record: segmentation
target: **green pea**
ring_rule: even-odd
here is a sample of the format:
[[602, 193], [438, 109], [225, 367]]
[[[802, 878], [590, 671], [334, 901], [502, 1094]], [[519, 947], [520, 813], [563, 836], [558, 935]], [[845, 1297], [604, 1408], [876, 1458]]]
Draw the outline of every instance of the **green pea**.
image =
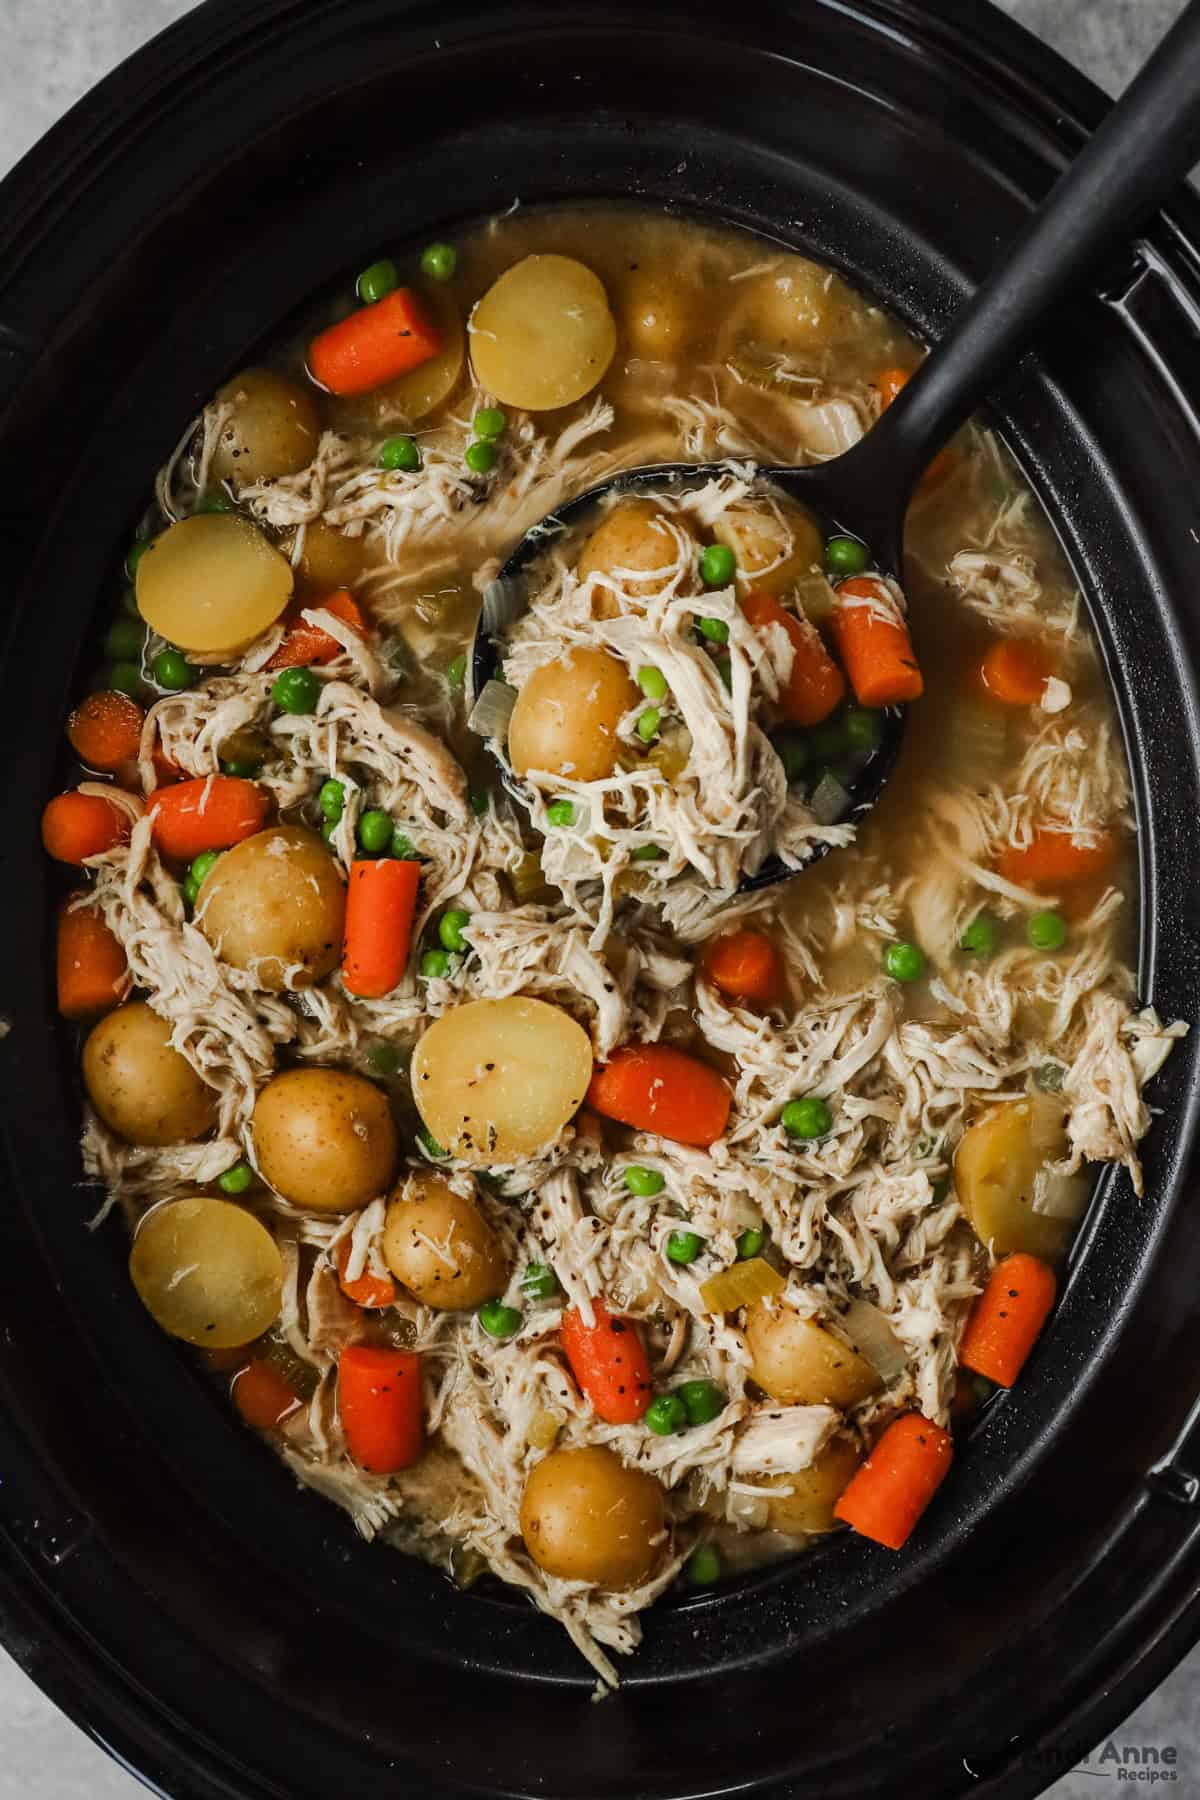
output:
[[247, 1163], [239, 1162], [222, 1173], [217, 1180], [217, 1185], [225, 1194], [236, 1195], [246, 1192], [251, 1186], [253, 1179], [253, 1171]]
[[639, 717], [637, 723], [638, 736], [645, 742], [651, 742], [657, 735], [661, 721], [661, 710], [656, 707], [651, 707], [644, 710]]
[[381, 1042], [368, 1049], [366, 1060], [373, 1071], [380, 1076], [386, 1077], [394, 1075], [401, 1067], [401, 1057], [399, 1051], [389, 1042]]
[[401, 434], [386, 439], [379, 449], [376, 458], [377, 466], [387, 471], [417, 472], [422, 466], [421, 453], [414, 439], [408, 435]]
[[844, 739], [850, 748], [861, 753], [873, 752], [880, 747], [883, 737], [882, 721], [878, 712], [869, 708], [854, 707], [846, 713], [844, 721]]
[[732, 684], [731, 657], [726, 653], [717, 656], [714, 661], [720, 679], [727, 692], [731, 692]]
[[318, 804], [325, 819], [336, 824], [343, 816], [345, 801], [345, 788], [343, 783], [336, 779], [330, 778], [323, 783], [318, 794]]
[[420, 266], [423, 273], [431, 279], [441, 282], [449, 281], [455, 273], [458, 259], [457, 252], [451, 244], [439, 241], [429, 244], [421, 253]]
[[721, 1578], [722, 1566], [720, 1555], [715, 1546], [706, 1543], [693, 1551], [685, 1566], [685, 1575], [689, 1584], [696, 1586], [712, 1586]]
[[151, 541], [147, 539], [138, 539], [130, 548], [126, 556], [124, 566], [125, 572], [130, 581], [134, 580], [137, 568], [142, 558], [151, 547]]
[[322, 823], [320, 829], [322, 838], [327, 845], [333, 846], [341, 822], [325, 819]]
[[464, 453], [464, 460], [467, 467], [472, 473], [484, 475], [490, 472], [495, 466], [498, 459], [498, 453], [494, 444], [485, 440], [478, 440], [468, 445]]
[[158, 653], [152, 665], [154, 678], [158, 685], [170, 691], [184, 691], [191, 686], [194, 678], [194, 670], [182, 653], [173, 648], [167, 648]]
[[534, 1262], [529, 1264], [521, 1276], [519, 1284], [522, 1294], [532, 1300], [547, 1300], [553, 1298], [560, 1290], [560, 1285], [554, 1271], [549, 1265]]
[[634, 847], [630, 854], [630, 862], [635, 863], [644, 863], [655, 862], [665, 859], [667, 852], [659, 846], [651, 844]]
[[959, 949], [968, 954], [983, 957], [991, 956], [996, 949], [999, 936], [998, 926], [993, 918], [986, 913], [980, 913], [966, 926], [959, 940]]
[[1050, 909], [1031, 915], [1026, 924], [1026, 938], [1030, 946], [1036, 950], [1049, 952], [1061, 949], [1067, 940], [1068, 932], [1066, 923], [1060, 914]]
[[456, 953], [462, 953], [469, 948], [462, 932], [470, 921], [470, 913], [462, 909], [451, 909], [444, 913], [439, 921], [437, 929], [440, 944], [445, 950]]
[[809, 760], [808, 746], [804, 738], [799, 732], [789, 731], [780, 731], [771, 741], [783, 765], [786, 777], [790, 785], [798, 780], [804, 772]]
[[839, 758], [848, 747], [845, 717], [826, 720], [808, 732], [808, 749], [813, 762], [817, 764], [827, 764]]
[[925, 972], [926, 960], [920, 948], [908, 942], [902, 941], [890, 944], [884, 954], [883, 963], [885, 971], [892, 979], [902, 983], [911, 983], [921, 979]]
[[646, 1427], [657, 1435], [665, 1436], [673, 1434], [685, 1428], [688, 1422], [686, 1407], [676, 1394], [663, 1394], [652, 1400], [644, 1416]]
[[446, 668], [446, 678], [452, 689], [462, 686], [465, 680], [466, 666], [466, 653], [458, 655]]
[[378, 809], [369, 809], [362, 814], [357, 823], [357, 840], [361, 849], [369, 855], [381, 855], [390, 848], [393, 832], [393, 822], [387, 813]]
[[828, 538], [825, 547], [825, 566], [830, 574], [840, 578], [859, 574], [868, 567], [869, 553], [866, 545], [856, 538], [841, 535]]
[[486, 815], [490, 808], [491, 802], [491, 794], [487, 788], [471, 790], [469, 794], [469, 803], [474, 816], [481, 817]]
[[503, 1340], [511, 1337], [519, 1331], [523, 1322], [523, 1315], [518, 1309], [508, 1306], [497, 1300], [489, 1300], [479, 1307], [477, 1316], [484, 1331], [494, 1339]]
[[309, 715], [315, 711], [320, 697], [320, 682], [309, 667], [296, 667], [283, 670], [272, 685], [271, 694], [273, 702], [281, 712], [292, 715]]
[[365, 304], [374, 304], [391, 292], [399, 285], [399, 275], [395, 262], [387, 257], [370, 265], [359, 274], [356, 285], [357, 296]]
[[215, 866], [220, 857], [220, 851], [210, 850], [201, 853], [191, 862], [189, 874], [200, 886]]
[[573, 826], [576, 819], [576, 807], [570, 800], [561, 799], [553, 802], [547, 808], [547, 821], [550, 826], [557, 828], [563, 828]]
[[831, 1131], [833, 1123], [832, 1113], [826, 1102], [818, 1096], [807, 1096], [788, 1102], [783, 1108], [780, 1116], [781, 1124], [788, 1135], [797, 1139], [812, 1140], [823, 1137]]
[[119, 661], [136, 661], [140, 660], [146, 637], [144, 624], [139, 620], [128, 618], [117, 618], [111, 625], [104, 639], [104, 650], [107, 657]]
[[245, 779], [252, 779], [257, 776], [261, 769], [261, 761], [254, 757], [242, 756], [220, 760], [220, 771], [227, 775]]
[[416, 1134], [417, 1140], [428, 1156], [434, 1159], [443, 1159], [449, 1154], [425, 1127], [420, 1127]]
[[507, 427], [508, 422], [506, 413], [500, 407], [486, 407], [476, 412], [473, 421], [473, 429], [478, 439], [493, 440], [502, 436]]
[[725, 1394], [715, 1383], [707, 1379], [694, 1379], [682, 1383], [675, 1391], [685, 1406], [689, 1425], [696, 1426], [710, 1422], [720, 1415], [727, 1403]]
[[671, 1233], [667, 1241], [666, 1252], [668, 1259], [681, 1266], [686, 1266], [696, 1259], [704, 1249], [705, 1240], [693, 1231], [677, 1230]]
[[418, 860], [417, 853], [409, 837], [396, 826], [393, 832], [390, 848], [391, 856], [399, 860], [412, 861]]
[[643, 695], [649, 700], [660, 701], [665, 698], [669, 690], [667, 680], [660, 670], [650, 664], [640, 667], [637, 673], [637, 681]]
[[738, 1260], [748, 1260], [759, 1255], [765, 1246], [767, 1233], [762, 1227], [745, 1229], [739, 1236], [736, 1245]]
[[189, 909], [195, 906], [199, 892], [199, 883], [190, 872], [181, 885], [181, 892], [186, 905]]
[[110, 689], [124, 694], [132, 699], [140, 699], [144, 691], [144, 683], [139, 665], [131, 661], [119, 661], [113, 664], [109, 672], [107, 684]]
[[236, 510], [236, 502], [225, 488], [221, 486], [204, 492], [197, 501], [195, 511], [199, 514], [208, 514], [227, 513]]
[[420, 976], [426, 980], [447, 978], [450, 972], [451, 960], [447, 951], [435, 949], [424, 952], [420, 964]]
[[665, 1186], [665, 1177], [660, 1171], [640, 1166], [633, 1165], [625, 1168], [623, 1175], [624, 1184], [629, 1192], [638, 1197], [653, 1197], [660, 1193]]
[[702, 637], [713, 643], [722, 644], [727, 643], [729, 636], [729, 625], [726, 620], [716, 617], [706, 617], [696, 619], [696, 627]]
[[722, 543], [706, 546], [701, 554], [699, 564], [701, 579], [707, 587], [716, 588], [727, 586], [733, 579], [736, 568], [736, 560], [732, 549]]

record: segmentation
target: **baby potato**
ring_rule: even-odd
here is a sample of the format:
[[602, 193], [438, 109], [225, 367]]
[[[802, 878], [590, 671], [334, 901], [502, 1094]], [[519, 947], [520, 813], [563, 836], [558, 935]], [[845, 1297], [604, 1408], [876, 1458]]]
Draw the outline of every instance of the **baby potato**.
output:
[[218, 440], [211, 464], [215, 477], [249, 483], [298, 472], [314, 459], [321, 429], [313, 395], [298, 382], [269, 368], [250, 368], [240, 373], [217, 392], [217, 402], [231, 409]]
[[155, 539], [136, 567], [136, 596], [138, 611], [151, 628], [181, 649], [204, 653], [232, 653], [262, 634], [284, 612], [293, 590], [292, 566], [257, 528], [234, 513], [198, 514], [174, 523]]
[[132, 1144], [158, 1146], [194, 1141], [216, 1126], [217, 1098], [187, 1060], [170, 1044], [171, 1025], [144, 1002], [129, 1002], [103, 1018], [92, 1030], [83, 1048], [82, 1071], [89, 1098], [98, 1115], [111, 1130]]
[[683, 289], [670, 281], [666, 275], [638, 269], [632, 273], [625, 285], [621, 315], [624, 337], [633, 355], [649, 360], [673, 361], [687, 348], [695, 329], [694, 313]]
[[853, 329], [860, 302], [843, 281], [828, 270], [800, 257], [790, 256], [782, 259], [773, 269], [742, 284], [743, 290], [730, 315], [729, 331], [736, 341], [779, 356], [812, 355], [843, 341]]
[[257, 1097], [252, 1124], [256, 1161], [263, 1176], [278, 1193], [302, 1210], [323, 1213], [347, 1212], [359, 1208], [386, 1190], [394, 1179], [398, 1158], [397, 1132], [386, 1097], [364, 1077], [342, 1070], [300, 1067], [275, 1076]]
[[712, 524], [713, 537], [733, 550], [737, 565], [736, 582], [740, 594], [753, 590], [778, 596], [823, 565], [824, 544], [817, 524], [804, 509], [784, 500], [749, 500], [733, 505]]
[[586, 1031], [561, 1008], [539, 1000], [517, 996], [500, 999], [483, 999], [459, 1005], [432, 1024], [417, 1044], [411, 1067], [412, 1091], [423, 1122], [434, 1139], [454, 1156], [472, 1165], [507, 1164], [539, 1153], [555, 1140], [582, 1103], [592, 1074], [592, 1047]]
[[169, 1202], [149, 1212], [135, 1238], [129, 1261], [131, 1280], [141, 1300], [164, 1331], [193, 1345], [215, 1350], [245, 1345], [272, 1327], [280, 1312], [283, 1263], [272, 1235], [251, 1213], [233, 1203], [206, 1196], [194, 1196]]
[[663, 1489], [653, 1476], [626, 1466], [612, 1450], [596, 1446], [553, 1451], [536, 1466], [526, 1484], [520, 1511], [520, 1528], [528, 1553], [544, 1572], [565, 1579], [586, 1581], [608, 1589], [629, 1589], [647, 1578], [658, 1560], [667, 1529]]
[[767, 1504], [767, 1527], [790, 1536], [826, 1533], [835, 1528], [834, 1506], [859, 1466], [862, 1452], [849, 1438], [834, 1438], [808, 1468], [798, 1472], [756, 1479], [755, 1485], [774, 1490]]
[[876, 1370], [859, 1354], [811, 1318], [803, 1318], [790, 1306], [759, 1301], [748, 1308], [745, 1329], [746, 1342], [751, 1354], [753, 1380], [774, 1399], [789, 1404], [823, 1404], [849, 1409], [879, 1390], [882, 1384]]
[[318, 835], [304, 827], [275, 826], [245, 839], [220, 857], [200, 887], [194, 922], [224, 962], [254, 974], [258, 986], [271, 992], [308, 986], [332, 971], [341, 958], [346, 893], [339, 869]]
[[616, 734], [621, 718], [638, 701], [638, 693], [624, 665], [604, 650], [577, 647], [535, 670], [519, 691], [509, 724], [507, 752], [516, 775], [538, 770], [583, 781], [599, 780], [613, 773], [620, 745]]
[[574, 259], [558, 255], [530, 255], [503, 273], [479, 302], [469, 324], [471, 357], [478, 383], [501, 403], [533, 411], [556, 409], [577, 402], [601, 381], [611, 362], [616, 343], [616, 329], [604, 287], [592, 270]]
[[1072, 1229], [1072, 1221], [1034, 1212], [1032, 1204], [1038, 1172], [1046, 1163], [1066, 1156], [1068, 1147], [1064, 1108], [1056, 1101], [1041, 1095], [997, 1103], [963, 1134], [955, 1159], [954, 1177], [957, 1196], [979, 1238], [999, 1256], [1021, 1251], [1052, 1260], [1064, 1250]]
[[[633, 497], [616, 503], [587, 540], [575, 571], [580, 581], [595, 573], [616, 575], [618, 571], [645, 572], [645, 579], [622, 583], [629, 595], [643, 598], [655, 595], [665, 587], [679, 558], [679, 533], [687, 540], [694, 538], [686, 519], [668, 514], [653, 500]], [[598, 617], [616, 617], [621, 609], [615, 596], [602, 591], [595, 608]]]
[[383, 1256], [394, 1277], [421, 1303], [440, 1310], [471, 1309], [503, 1292], [508, 1276], [507, 1263], [499, 1240], [473, 1201], [455, 1192], [443, 1178], [433, 1174], [416, 1175], [388, 1204], [383, 1239]]
[[306, 523], [300, 556], [295, 565], [296, 574], [310, 590], [323, 593], [354, 586], [363, 572], [364, 548], [361, 539], [349, 537], [342, 531], [319, 520]]

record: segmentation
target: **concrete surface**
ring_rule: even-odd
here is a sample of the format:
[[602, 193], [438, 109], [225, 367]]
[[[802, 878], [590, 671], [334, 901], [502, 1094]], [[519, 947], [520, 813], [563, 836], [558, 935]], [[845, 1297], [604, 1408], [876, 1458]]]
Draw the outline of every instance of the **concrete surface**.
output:
[[[92, 0], [80, 7], [67, 0], [0, 0], [0, 176], [91, 85], [134, 49], [189, 10], [182, 0]], [[0, 1651], [0, 1800], [132, 1800], [145, 1791], [54, 1708], [9, 1659]], [[1107, 90], [1117, 93], [1182, 7], [1182, 0], [998, 0], [1005, 10], [1085, 69]], [[1167, 1793], [1200, 1797], [1200, 1654], [1198, 1650], [1078, 1770], [1064, 1776], [1051, 1790], [1054, 1800], [1095, 1800], [1099, 1781], [1129, 1779], [1115, 1773], [1122, 1754], [1132, 1749], [1175, 1750], [1174, 1781], [1161, 1783]], [[1158, 1767], [1166, 1776], [1169, 1758]]]

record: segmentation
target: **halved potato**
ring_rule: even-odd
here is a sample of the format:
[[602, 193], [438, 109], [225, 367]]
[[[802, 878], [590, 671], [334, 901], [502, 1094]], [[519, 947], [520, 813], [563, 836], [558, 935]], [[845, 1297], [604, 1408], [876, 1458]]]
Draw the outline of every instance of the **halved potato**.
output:
[[478, 303], [469, 325], [472, 364], [479, 384], [503, 404], [534, 411], [556, 409], [579, 400], [596, 386], [608, 369], [616, 346], [616, 328], [602, 282], [584, 263], [559, 255], [530, 255], [503, 273]]
[[271, 992], [308, 986], [332, 971], [341, 959], [346, 890], [337, 865], [317, 834], [300, 826], [275, 826], [249, 837], [221, 856], [199, 888], [194, 922], [223, 960], [239, 970], [253, 972], [257, 985]]
[[747, 500], [732, 506], [713, 523], [713, 536], [732, 550], [737, 564], [736, 581], [739, 594], [755, 590], [778, 596], [823, 567], [823, 538], [814, 520], [804, 509], [787, 501], [766, 497]]
[[758, 1302], [747, 1309], [745, 1336], [752, 1360], [752, 1372], [755, 1382], [774, 1399], [790, 1404], [822, 1404], [849, 1409], [879, 1390], [882, 1384], [876, 1371], [863, 1357], [812, 1318], [803, 1318], [787, 1304]]
[[293, 592], [293, 572], [289, 563], [258, 529], [235, 513], [199, 514], [177, 522], [155, 538], [136, 566], [137, 609], [150, 627], [180, 649], [213, 654], [236, 651], [263, 633], [284, 611]]
[[638, 693], [623, 663], [602, 649], [575, 648], [535, 670], [520, 689], [510, 720], [507, 746], [510, 763], [519, 776], [534, 769], [583, 781], [599, 780], [613, 773], [620, 746], [616, 733], [621, 719], [638, 701]]
[[177, 1338], [207, 1349], [226, 1349], [247, 1344], [269, 1329], [279, 1315], [282, 1289], [282, 1264], [279, 1250], [269, 1231], [247, 1209], [210, 1196], [192, 1196], [166, 1203], [149, 1214], [136, 1235], [130, 1256], [130, 1273], [136, 1292], [161, 1328]]
[[216, 402], [228, 408], [228, 417], [220, 433], [212, 459], [212, 472], [218, 479], [249, 483], [298, 472], [314, 460], [321, 430], [313, 392], [299, 382], [267, 367], [245, 369], [217, 392]]
[[861, 1450], [850, 1438], [834, 1438], [806, 1470], [755, 1479], [755, 1484], [773, 1490], [767, 1505], [767, 1524], [770, 1529], [791, 1535], [825, 1534], [835, 1528], [834, 1506], [855, 1473], [861, 1460]]
[[394, 1195], [388, 1205], [383, 1238], [383, 1255], [391, 1272], [421, 1303], [440, 1310], [470, 1309], [503, 1292], [508, 1277], [507, 1264], [500, 1242], [474, 1201], [452, 1189], [439, 1175], [420, 1173]]
[[1047, 1163], [1065, 1158], [1068, 1148], [1064, 1106], [1050, 1096], [1038, 1094], [996, 1104], [963, 1134], [955, 1159], [954, 1174], [956, 1193], [979, 1238], [999, 1256], [1020, 1251], [1052, 1259], [1063, 1251], [1072, 1230], [1071, 1220], [1034, 1212], [1033, 1203], [1038, 1173]]

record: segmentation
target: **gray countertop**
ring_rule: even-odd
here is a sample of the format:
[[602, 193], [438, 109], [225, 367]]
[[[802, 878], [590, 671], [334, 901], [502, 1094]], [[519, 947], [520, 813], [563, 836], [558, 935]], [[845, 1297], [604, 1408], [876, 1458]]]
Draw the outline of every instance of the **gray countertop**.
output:
[[[0, 176], [89, 87], [136, 47], [189, 10], [186, 0], [92, 0], [84, 7], [67, 0], [0, 0]], [[9, 1659], [0, 1652], [0, 1800], [132, 1800], [144, 1790], [56, 1710]], [[1110, 92], [1118, 92], [1181, 8], [1183, 0], [998, 0], [1003, 8], [1079, 65]], [[1197, 1650], [1077, 1772], [1066, 1775], [1051, 1790], [1055, 1800], [1094, 1800], [1097, 1780], [1117, 1778], [1114, 1758], [1130, 1747], [1176, 1748], [1174, 1792], [1200, 1795], [1200, 1654]]]

